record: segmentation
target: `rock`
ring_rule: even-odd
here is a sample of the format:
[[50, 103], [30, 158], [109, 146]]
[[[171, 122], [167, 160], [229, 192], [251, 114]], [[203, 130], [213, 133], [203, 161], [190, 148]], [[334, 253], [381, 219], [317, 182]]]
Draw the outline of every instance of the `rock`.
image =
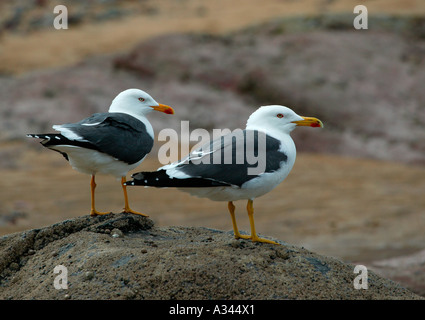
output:
[[[334, 258], [320, 255], [278, 240], [280, 246], [235, 240], [232, 233], [206, 228], [182, 227], [155, 227], [152, 221], [144, 217], [126, 214], [112, 214], [97, 217], [83, 216], [46, 227], [0, 237], [0, 299], [166, 299], [265, 299], [269, 300], [290, 299], [423, 299], [395, 282], [368, 271], [368, 290], [354, 289], [353, 282], [356, 276], [354, 266]], [[54, 289], [55, 275], [53, 271], [58, 264], [67, 268], [67, 289]], [[104, 228], [119, 225], [125, 237], [105, 242], [111, 235], [103, 232]], [[26, 255], [26, 260], [20, 259]]]

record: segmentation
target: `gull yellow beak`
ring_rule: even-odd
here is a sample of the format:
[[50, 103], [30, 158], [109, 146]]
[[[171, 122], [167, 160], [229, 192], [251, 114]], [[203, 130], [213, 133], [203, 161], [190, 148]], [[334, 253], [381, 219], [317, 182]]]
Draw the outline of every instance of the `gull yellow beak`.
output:
[[324, 126], [321, 120], [318, 119], [313, 117], [303, 117], [302, 116], [303, 120], [296, 121], [292, 121], [298, 126], [306, 126], [315, 127], [319, 127], [323, 128]]
[[174, 109], [169, 106], [162, 104], [157, 105], [159, 106], [151, 106], [154, 110], [166, 113], [167, 114], [174, 114]]

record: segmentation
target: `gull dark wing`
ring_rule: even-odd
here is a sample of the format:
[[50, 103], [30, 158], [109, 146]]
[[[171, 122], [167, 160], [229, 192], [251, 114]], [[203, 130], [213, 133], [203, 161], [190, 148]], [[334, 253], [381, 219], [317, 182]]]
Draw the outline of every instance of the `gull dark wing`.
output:
[[[211, 179], [233, 185], [240, 186], [244, 183], [256, 177], [260, 174], [249, 174], [248, 168], [255, 168], [260, 165], [259, 161], [265, 160], [264, 172], [272, 172], [279, 169], [282, 161], [286, 163], [287, 155], [280, 151], [280, 141], [262, 132], [250, 130], [236, 130], [231, 133], [213, 141], [207, 146], [202, 147], [198, 150], [194, 151], [191, 155], [185, 162], [178, 165], [175, 169], [193, 177], [197, 177], [207, 179]], [[259, 157], [259, 152], [265, 152], [264, 157]]]
[[95, 150], [109, 155], [121, 161], [132, 164], [137, 162], [150, 152], [153, 146], [153, 139], [146, 130], [146, 126], [139, 120], [129, 115], [121, 113], [97, 113], [79, 122], [54, 126], [56, 130], [61, 131], [62, 134], [47, 134], [30, 135], [30, 136], [49, 139], [41, 142], [45, 146], [54, 149], [54, 145], [71, 145]]
[[[174, 186], [184, 180], [179, 187], [210, 187], [213, 181], [217, 184], [214, 186], [225, 185], [231, 185], [240, 187], [244, 183], [256, 177], [264, 172], [272, 172], [279, 169], [282, 162], [287, 162], [287, 155], [280, 150], [281, 142], [278, 140], [261, 132], [253, 130], [235, 130], [235, 131], [211, 142], [194, 151], [187, 157], [181, 161], [164, 167], [156, 172], [144, 172], [133, 175], [134, 180], [129, 183], [134, 182], [134, 185], [165, 186]], [[256, 168], [260, 163], [256, 163], [254, 159], [265, 161], [264, 166], [264, 171], [258, 174], [250, 174], [248, 168]], [[264, 152], [263, 157], [259, 157], [259, 152]], [[165, 175], [174, 182], [167, 181]]]

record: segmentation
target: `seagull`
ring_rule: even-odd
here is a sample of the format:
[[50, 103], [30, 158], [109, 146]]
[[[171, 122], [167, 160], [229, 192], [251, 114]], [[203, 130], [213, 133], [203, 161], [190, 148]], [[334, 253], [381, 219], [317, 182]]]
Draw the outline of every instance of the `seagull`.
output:
[[60, 133], [40, 134], [28, 134], [27, 137], [43, 139], [40, 143], [45, 147], [61, 153], [74, 169], [82, 173], [91, 175], [90, 185], [91, 189], [91, 216], [102, 215], [111, 212], [100, 212], [95, 209], [95, 190], [96, 186], [95, 179], [95, 174], [109, 174], [121, 179], [125, 203], [123, 213], [131, 213], [146, 216], [145, 214], [132, 210], [129, 205], [125, 182], [127, 173], [141, 164], [153, 147], [154, 139], [154, 132], [152, 126], [145, 116], [153, 110], [163, 112], [167, 114], [174, 114], [174, 110], [169, 106], [157, 103], [148, 93], [138, 89], [128, 89], [115, 96], [107, 113], [96, 113], [76, 123], [70, 123], [59, 125], [53, 125], [53, 129]]
[[[322, 121], [313, 117], [301, 117], [288, 107], [277, 105], [272, 105], [261, 107], [251, 114], [244, 130], [240, 129], [218, 138], [196, 149], [181, 160], [161, 167], [153, 172], [138, 172], [132, 175], [132, 179], [124, 184], [132, 186], [174, 187], [198, 197], [227, 202], [233, 226], [234, 235], [236, 239], [250, 239], [254, 242], [277, 244], [277, 242], [259, 237], [255, 231], [253, 200], [269, 192], [281, 183], [289, 174], [295, 162], [296, 156], [296, 148], [290, 134], [297, 126], [323, 127]], [[251, 235], [241, 235], [237, 226], [233, 201], [247, 200], [247, 211], [250, 223]]]

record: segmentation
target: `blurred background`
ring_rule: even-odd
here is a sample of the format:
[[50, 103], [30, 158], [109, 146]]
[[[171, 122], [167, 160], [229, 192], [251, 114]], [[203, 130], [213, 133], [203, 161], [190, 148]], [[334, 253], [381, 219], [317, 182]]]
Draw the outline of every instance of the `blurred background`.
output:
[[[125, 1], [105, 0], [29, 0], [13, 1], [1, 0], [0, 5], [0, 235], [40, 227], [89, 213], [90, 200], [89, 177], [74, 171], [60, 155], [45, 149], [34, 140], [24, 138], [27, 133], [51, 132], [51, 125], [77, 121], [95, 112], [106, 112], [112, 99], [121, 91], [130, 88], [139, 88], [148, 92], [160, 103], [171, 105], [177, 113], [172, 116], [152, 112], [149, 118], [157, 134], [164, 127], [180, 131], [180, 120], [189, 120], [191, 128], [244, 128], [248, 116], [261, 105], [282, 104], [294, 109], [298, 114], [320, 118], [325, 123], [325, 129], [299, 128], [292, 133], [298, 150], [297, 160], [291, 174], [278, 188], [255, 201], [257, 231], [264, 236], [270, 236], [320, 253], [363, 264], [425, 296], [425, 0], [375, 0], [365, 1], [343, 0], [129, 0]], [[193, 197], [173, 189], [132, 188], [128, 191], [132, 207], [149, 215], [158, 226], [183, 225], [232, 230], [226, 204]], [[99, 210], [119, 212], [123, 205], [121, 186], [113, 177], [98, 176], [97, 205]], [[53, 26], [55, 5], [66, 5], [68, 12], [68, 30], [56, 30]], [[366, 5], [368, 12], [368, 30], [356, 30], [353, 26], [355, 5]], [[162, 142], [157, 142], [153, 151], [142, 165], [134, 171], [153, 170], [158, 167], [157, 152]], [[241, 230], [250, 230], [243, 200], [236, 203], [238, 224]]]

